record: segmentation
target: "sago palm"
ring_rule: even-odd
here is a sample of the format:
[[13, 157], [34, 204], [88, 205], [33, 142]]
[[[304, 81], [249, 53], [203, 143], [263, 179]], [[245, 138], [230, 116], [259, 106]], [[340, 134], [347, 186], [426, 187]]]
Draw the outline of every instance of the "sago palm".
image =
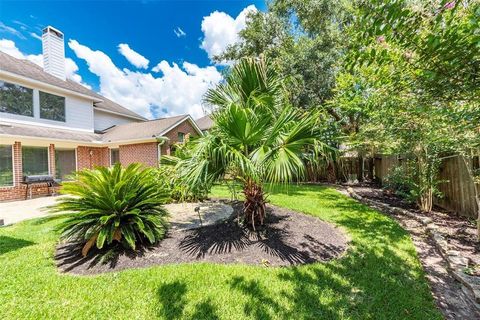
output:
[[284, 82], [264, 60], [243, 59], [233, 67], [223, 83], [208, 91], [204, 101], [216, 108], [213, 114], [214, 126], [208, 134], [194, 142], [192, 156], [176, 164], [183, 181], [193, 188], [199, 185], [207, 185], [224, 178], [227, 174], [241, 182], [245, 196], [244, 209], [244, 221], [253, 227], [264, 223], [265, 213], [265, 205], [264, 182], [286, 183], [305, 177], [305, 157], [320, 153], [325, 153], [328, 147], [320, 141], [321, 134], [320, 117], [317, 112], [301, 110], [290, 105], [286, 96]]
[[83, 245], [82, 253], [84, 257], [94, 245], [100, 250], [106, 245], [119, 243], [125, 248], [134, 249], [138, 243], [148, 243], [153, 244], [163, 238], [166, 230], [166, 219], [167, 213], [162, 206], [166, 197], [159, 188], [152, 168], [144, 168], [139, 164], [132, 164], [123, 169], [119, 163], [110, 168], [100, 167], [94, 170], [85, 170], [77, 173], [75, 182], [64, 185], [62, 192], [71, 196], [59, 199], [56, 205], [50, 209], [54, 212], [73, 213], [60, 226], [62, 237], [70, 241], [78, 242]]

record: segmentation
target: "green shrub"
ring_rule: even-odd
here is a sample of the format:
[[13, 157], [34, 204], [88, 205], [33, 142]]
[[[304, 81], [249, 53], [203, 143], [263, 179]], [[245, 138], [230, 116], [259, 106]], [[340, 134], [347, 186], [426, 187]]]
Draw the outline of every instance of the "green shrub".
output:
[[434, 158], [427, 162], [416, 159], [407, 159], [399, 166], [391, 170], [384, 181], [384, 185], [387, 189], [391, 189], [395, 191], [395, 193], [411, 203], [416, 203], [419, 209], [429, 213], [432, 209], [433, 203], [433, 197], [442, 197], [442, 194], [438, 188], [439, 184], [446, 181], [438, 180], [439, 163], [438, 159]]
[[167, 197], [158, 186], [153, 168], [144, 168], [139, 164], [132, 164], [123, 169], [119, 163], [110, 168], [100, 167], [93, 170], [84, 170], [76, 174], [76, 183], [66, 184], [61, 192], [72, 196], [59, 199], [56, 205], [50, 209], [54, 212], [74, 213], [59, 226], [65, 240], [82, 243], [83, 247], [82, 253], [84, 257], [93, 246], [102, 249], [106, 245], [120, 245], [128, 249], [135, 249], [137, 245], [147, 243], [154, 244], [164, 237], [167, 226], [166, 218], [167, 213], [161, 205], [166, 202]]
[[174, 151], [172, 155], [163, 155], [161, 159], [159, 168], [156, 171], [157, 182], [160, 188], [164, 188], [168, 193], [171, 199], [178, 202], [191, 202], [200, 201], [206, 199], [210, 190], [211, 185], [200, 185], [192, 189], [184, 180], [180, 171], [184, 169], [179, 163], [183, 160], [191, 158], [192, 156], [193, 147], [198, 140], [193, 137], [183, 143], [179, 143], [174, 146]]

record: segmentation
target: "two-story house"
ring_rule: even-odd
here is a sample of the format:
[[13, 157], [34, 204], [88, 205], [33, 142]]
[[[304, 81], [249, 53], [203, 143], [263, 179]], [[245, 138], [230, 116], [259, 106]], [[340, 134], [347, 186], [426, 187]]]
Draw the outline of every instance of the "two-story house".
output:
[[[182, 142], [186, 135], [203, 135], [193, 119], [188, 115], [152, 120], [148, 120], [132, 111], [65, 77], [65, 62], [63, 33], [50, 26], [43, 29], [42, 40], [44, 65], [43, 69], [30, 61], [18, 59], [0, 52], [0, 201], [25, 198], [27, 188], [23, 183], [25, 176], [48, 175], [63, 181], [73, 171], [98, 166], [108, 166], [119, 161], [123, 165], [138, 162], [151, 166], [157, 166], [162, 154], [170, 154], [170, 146], [177, 142]], [[47, 185], [38, 184], [31, 188], [33, 195], [40, 195], [49, 193]]]

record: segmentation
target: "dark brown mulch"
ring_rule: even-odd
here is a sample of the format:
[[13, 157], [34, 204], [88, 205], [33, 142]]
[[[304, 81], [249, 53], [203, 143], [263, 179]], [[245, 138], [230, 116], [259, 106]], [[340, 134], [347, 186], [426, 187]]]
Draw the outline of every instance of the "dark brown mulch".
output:
[[430, 213], [426, 213], [419, 210], [412, 204], [407, 203], [396, 195], [386, 192], [383, 189], [373, 186], [364, 185], [354, 188], [357, 193], [363, 197], [370, 199], [379, 201], [390, 205], [407, 209], [423, 217], [430, 217], [439, 228], [438, 230], [444, 234], [451, 248], [461, 252], [463, 256], [468, 258], [476, 265], [480, 265], [480, 243], [477, 239], [476, 234], [476, 226], [473, 219], [468, 219], [445, 211], [437, 207]]
[[241, 209], [241, 203], [233, 203], [234, 211], [231, 217], [227, 220], [218, 224], [202, 227], [197, 229], [172, 231], [158, 245], [142, 249], [135, 253], [127, 252], [118, 252], [109, 256], [109, 261], [94, 252], [85, 258], [81, 257], [79, 246], [74, 244], [62, 244], [57, 247], [56, 258], [57, 265], [61, 271], [84, 275], [167, 264], [206, 262], [225, 264], [235, 263], [271, 266], [288, 266], [327, 261], [336, 258], [346, 250], [348, 241], [343, 232], [334, 226], [317, 218], [277, 207], [268, 205], [265, 226], [255, 232], [238, 225], [235, 218]]

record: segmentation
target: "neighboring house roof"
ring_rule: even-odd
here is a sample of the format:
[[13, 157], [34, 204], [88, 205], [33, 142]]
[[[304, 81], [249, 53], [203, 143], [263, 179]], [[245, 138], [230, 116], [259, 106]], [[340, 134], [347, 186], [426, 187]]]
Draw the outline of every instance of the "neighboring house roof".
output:
[[130, 123], [112, 127], [112, 128], [106, 130], [101, 139], [105, 142], [109, 142], [133, 140], [137, 140], [161, 137], [184, 121], [189, 121], [199, 134], [202, 134], [202, 132], [193, 119], [188, 115], [182, 115], [173, 117], [163, 118], [142, 122]]
[[130, 110], [75, 82], [69, 79], [63, 80], [56, 77], [44, 71], [41, 67], [30, 61], [22, 59], [18, 59], [0, 51], [0, 71], [14, 74], [37, 81], [89, 97], [94, 101], [94, 107], [99, 110], [119, 114], [124, 116], [141, 120], [146, 120], [145, 118]]
[[210, 115], [207, 115], [203, 117], [196, 120], [196, 122], [198, 126], [202, 131], [211, 129], [211, 128], [214, 124], [213, 120], [211, 119]]

